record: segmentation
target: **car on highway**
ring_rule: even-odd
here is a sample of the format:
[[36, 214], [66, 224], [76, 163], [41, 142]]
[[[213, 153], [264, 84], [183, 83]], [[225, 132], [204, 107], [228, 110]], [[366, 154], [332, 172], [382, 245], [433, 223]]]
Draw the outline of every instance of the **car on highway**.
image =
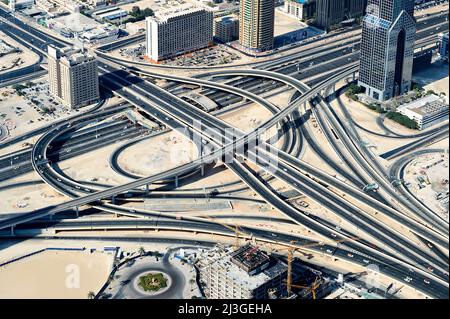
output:
[[409, 283], [414, 279], [412, 278], [408, 276], [404, 278], [404, 281]]
[[355, 257], [354, 256], [352, 253], [348, 253], [347, 256], [351, 258]]
[[424, 283], [428, 284], [429, 286], [430, 282], [430, 281], [425, 279], [424, 278]]
[[306, 208], [310, 205], [304, 201], [301, 201], [300, 203], [300, 207], [301, 206], [305, 208]]

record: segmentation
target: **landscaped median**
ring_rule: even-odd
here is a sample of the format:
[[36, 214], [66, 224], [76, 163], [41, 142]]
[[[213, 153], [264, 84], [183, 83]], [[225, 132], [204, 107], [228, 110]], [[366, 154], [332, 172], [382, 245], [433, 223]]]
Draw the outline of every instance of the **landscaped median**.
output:
[[140, 277], [139, 278], [139, 284], [138, 284], [145, 292], [150, 291], [154, 292], [158, 291], [163, 288], [166, 288], [168, 279], [161, 273], [149, 273]]

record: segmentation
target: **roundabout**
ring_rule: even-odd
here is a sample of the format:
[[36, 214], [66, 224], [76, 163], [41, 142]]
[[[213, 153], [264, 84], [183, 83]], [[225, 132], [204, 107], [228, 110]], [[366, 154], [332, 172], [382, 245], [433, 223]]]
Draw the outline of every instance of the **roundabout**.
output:
[[147, 255], [136, 258], [121, 266], [115, 274], [113, 281], [105, 291], [107, 298], [116, 299], [179, 299], [184, 298], [188, 280], [185, 273], [182, 269], [172, 263], [170, 253], [165, 253], [162, 257], [158, 257]]

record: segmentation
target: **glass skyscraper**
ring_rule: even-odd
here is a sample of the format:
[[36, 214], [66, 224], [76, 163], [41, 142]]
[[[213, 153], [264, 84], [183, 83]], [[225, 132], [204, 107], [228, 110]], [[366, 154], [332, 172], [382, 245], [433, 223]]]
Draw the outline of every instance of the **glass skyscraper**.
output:
[[343, 21], [352, 19], [356, 19], [362, 17], [367, 4], [367, 0], [317, 0], [316, 8], [317, 14], [317, 25], [327, 30], [328, 30], [334, 27], [339, 27]]
[[416, 25], [414, 17], [414, 0], [368, 0], [367, 13], [363, 20], [363, 26], [361, 43], [360, 72], [359, 85], [363, 87], [368, 95], [375, 99], [383, 101], [404, 93], [410, 90], [411, 84], [412, 72], [414, 53], [414, 44], [416, 29]]

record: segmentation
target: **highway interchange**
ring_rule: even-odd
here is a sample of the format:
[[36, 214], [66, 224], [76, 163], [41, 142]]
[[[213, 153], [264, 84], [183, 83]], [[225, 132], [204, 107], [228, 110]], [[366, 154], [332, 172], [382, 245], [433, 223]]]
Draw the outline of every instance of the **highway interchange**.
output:
[[[314, 252], [322, 251], [356, 264], [365, 265], [371, 263], [379, 265], [382, 273], [405, 283], [404, 277], [414, 277], [411, 285], [431, 297], [448, 298], [448, 224], [422, 205], [415, 205], [405, 197], [399, 196], [390, 176], [380, 164], [371, 150], [359, 143], [360, 139], [352, 123], [347, 124], [334, 113], [328, 102], [337, 82], [356, 77], [358, 60], [358, 38], [354, 37], [329, 48], [319, 48], [256, 65], [251, 69], [232, 69], [209, 70], [191, 78], [168, 75], [143, 70], [139, 63], [127, 63], [97, 50], [102, 86], [127, 102], [106, 108], [100, 102], [97, 108], [30, 133], [26, 137], [42, 134], [30, 150], [0, 157], [0, 179], [5, 180], [19, 172], [28, 172], [32, 167], [48, 185], [72, 199], [61, 204], [0, 221], [0, 229], [8, 228], [20, 230], [38, 228], [50, 222], [45, 217], [72, 209], [78, 210], [88, 204], [97, 209], [117, 214], [147, 218], [138, 220], [91, 222], [75, 221], [54, 223], [53, 227], [63, 229], [144, 227], [234, 235], [231, 231], [219, 224], [200, 218], [175, 219], [173, 214], [155, 214], [118, 205], [117, 201], [126, 201], [131, 196], [141, 197], [153, 191], [152, 184], [162, 181], [174, 190], [183, 176], [196, 172], [199, 176], [206, 166], [219, 158], [249, 188], [293, 222], [304, 226], [328, 242], [347, 240], [339, 246], [324, 244], [309, 249]], [[134, 176], [134, 181], [120, 186], [102, 185], [88, 185], [69, 178], [53, 163], [103, 146], [117, 140], [140, 138], [143, 132], [126, 121], [88, 129], [84, 127], [133, 106], [165, 126], [183, 134], [194, 142], [201, 156], [192, 162], [152, 176], [144, 177]], [[245, 133], [174, 95], [183, 84], [194, 84], [202, 87], [204, 95], [226, 107], [245, 100], [255, 102], [268, 110], [274, 115], [256, 129]], [[354, 173], [350, 174], [330, 159], [324, 158], [341, 176], [348, 176], [351, 183], [345, 183], [301, 160], [306, 141], [320, 154], [320, 148], [304, 124], [312, 113], [316, 117], [327, 138], [346, 165]], [[333, 213], [355, 225], [365, 233], [364, 238], [358, 238], [353, 234], [288, 203], [270, 185], [271, 178], [282, 181]], [[16, 19], [7, 28], [10, 35], [18, 37], [42, 56], [48, 42], [63, 47], [63, 42], [25, 25]], [[244, 227], [245, 234], [262, 241], [301, 245], [311, 243], [311, 239]], [[287, 86], [296, 90], [288, 107], [280, 109], [262, 97], [264, 93]], [[434, 44], [434, 25], [445, 24], [446, 14], [430, 17], [418, 30], [418, 43]], [[408, 236], [388, 226], [356, 205], [336, 194], [335, 189], [389, 218], [400, 226], [408, 229]], [[448, 136], [448, 128], [441, 127], [435, 131], [428, 132], [412, 145], [393, 152], [398, 156], [442, 136]], [[278, 150], [269, 141], [261, 140], [261, 132], [276, 126], [286, 139]], [[375, 180], [380, 186], [378, 193], [367, 193], [361, 190], [363, 186]], [[170, 83], [164, 90], [142, 77], [165, 79]], [[262, 170], [272, 175], [270, 180], [260, 177]], [[311, 102], [314, 106], [311, 113], [306, 112], [306, 105]], [[254, 171], [249, 163], [257, 165], [261, 171]], [[335, 142], [336, 133], [344, 147]], [[10, 168], [12, 160], [19, 164]]]

